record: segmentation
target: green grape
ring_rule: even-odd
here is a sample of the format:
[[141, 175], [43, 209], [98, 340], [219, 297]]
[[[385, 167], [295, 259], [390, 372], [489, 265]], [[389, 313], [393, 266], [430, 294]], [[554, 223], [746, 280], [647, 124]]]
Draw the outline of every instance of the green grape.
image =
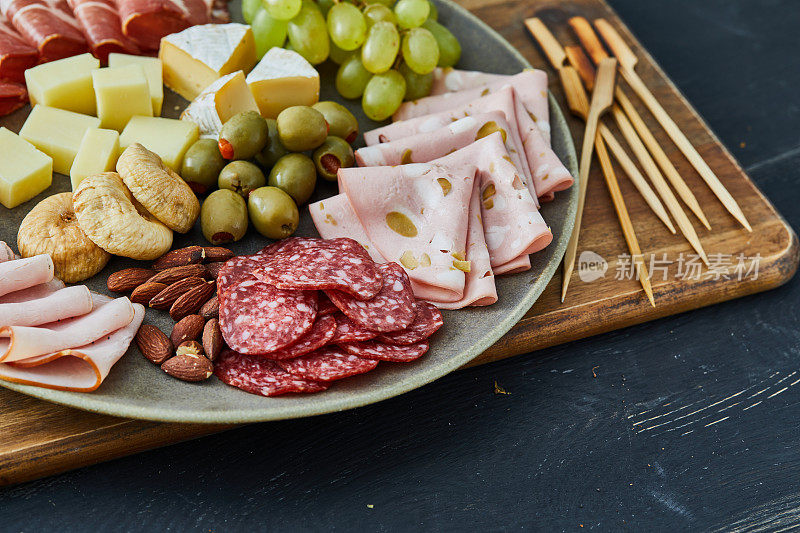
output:
[[362, 13], [357, 7], [349, 3], [338, 3], [331, 8], [327, 17], [327, 25], [329, 34], [332, 41], [338, 46], [344, 50], [349, 51], [355, 50], [363, 44], [366, 37], [366, 22]]
[[247, 24], [251, 24], [259, 10], [262, 9], [262, 4], [261, 0], [242, 0], [242, 14], [243, 18]]
[[351, 56], [357, 53], [356, 51], [346, 51], [339, 48], [336, 44], [331, 41], [330, 44], [330, 48], [329, 59], [338, 65], [340, 65], [346, 61]]
[[438, 10], [434, 1], [433, 0], [429, 0], [430, 7], [430, 11], [428, 17], [429, 20], [438, 20]]
[[326, 16], [331, 8], [336, 3], [335, 0], [317, 0], [317, 4], [321, 12]]
[[368, 5], [380, 4], [390, 8], [394, 6], [396, 0], [366, 0], [364, 3]]
[[255, 40], [257, 57], [260, 60], [269, 49], [273, 47], [281, 47], [284, 43], [286, 39], [288, 23], [285, 21], [275, 19], [268, 14], [266, 10], [261, 9], [256, 15], [251, 25], [251, 29]]
[[311, 0], [303, 0], [299, 14], [288, 23], [288, 36], [291, 47], [313, 65], [321, 63], [327, 59], [330, 50], [326, 22], [319, 9]]
[[282, 20], [289, 20], [295, 17], [299, 13], [302, 4], [302, 0], [262, 0], [264, 7], [271, 16], [275, 19]]
[[403, 76], [397, 71], [393, 69], [386, 72], [374, 75], [366, 85], [362, 99], [362, 107], [368, 118], [377, 121], [382, 121], [388, 118], [398, 109], [402, 102], [406, 91], [406, 85]]
[[367, 29], [371, 28], [374, 23], [380, 21], [386, 21], [396, 25], [396, 18], [393, 11], [387, 6], [380, 4], [370, 4], [365, 7], [363, 12], [367, 25]]
[[372, 77], [371, 73], [365, 69], [358, 54], [354, 54], [350, 58], [343, 62], [337, 72], [335, 84], [337, 90], [342, 97], [352, 99], [361, 97], [367, 84]]
[[400, 37], [396, 26], [390, 22], [380, 21], [374, 24], [370, 29], [361, 52], [361, 59], [364, 66], [367, 70], [375, 74], [384, 72], [391, 68], [396, 58], [400, 45]]
[[405, 63], [415, 72], [419, 74], [426, 74], [432, 72], [437, 65], [439, 58], [439, 50], [437, 42], [433, 35], [429, 30], [422, 28], [413, 28], [407, 32], [403, 39], [402, 46], [402, 52]]
[[439, 50], [439, 54], [438, 67], [451, 67], [456, 65], [460, 58], [461, 54], [461, 47], [455, 36], [446, 28], [437, 22], [429, 19], [422, 26], [433, 34], [438, 44]]
[[430, 10], [430, 4], [428, 0], [398, 0], [394, 7], [394, 12], [396, 16], [398, 24], [402, 29], [408, 29], [418, 27], [428, 18]]
[[401, 63], [399, 70], [406, 82], [406, 89], [405, 100], [416, 100], [429, 95], [431, 90], [434, 78], [433, 72], [424, 75], [418, 74], [409, 68], [407, 64]]

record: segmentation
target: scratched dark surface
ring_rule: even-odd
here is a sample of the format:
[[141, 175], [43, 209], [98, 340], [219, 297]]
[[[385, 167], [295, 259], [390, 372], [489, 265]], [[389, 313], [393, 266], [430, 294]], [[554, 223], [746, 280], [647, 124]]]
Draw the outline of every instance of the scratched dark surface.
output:
[[[777, 290], [531, 354], [458, 372], [400, 398], [341, 414], [243, 428], [0, 491], [0, 530], [313, 530], [507, 530], [511, 529], [594, 530], [766, 530], [800, 527], [800, 301], [800, 278]], [[612, 5], [794, 228], [800, 227], [800, 56], [797, 51], [800, 8], [794, 0], [740, 1], [723, 0], [644, 2], [637, 0], [609, 0]], [[510, 394], [494, 394], [495, 381]]]

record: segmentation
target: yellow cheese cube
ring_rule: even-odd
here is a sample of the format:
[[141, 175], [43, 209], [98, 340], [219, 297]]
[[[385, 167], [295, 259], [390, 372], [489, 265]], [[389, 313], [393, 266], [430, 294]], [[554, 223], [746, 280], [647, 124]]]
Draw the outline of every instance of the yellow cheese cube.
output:
[[122, 150], [134, 143], [139, 143], [149, 150], [159, 155], [165, 164], [177, 172], [180, 170], [184, 155], [187, 150], [199, 137], [199, 130], [197, 125], [190, 122], [167, 118], [134, 116], [120, 135], [120, 145]]
[[114, 67], [123, 66], [131, 64], [139, 64], [143, 67], [145, 75], [147, 79], [150, 93], [153, 112], [153, 116], [160, 116], [162, 107], [163, 98], [162, 64], [159, 59], [150, 57], [115, 53], [110, 53], [108, 60], [108, 67]]
[[99, 60], [87, 53], [81, 55], [41, 64], [25, 71], [25, 79], [30, 99], [32, 105], [39, 104], [90, 115], [95, 115], [95, 97], [93, 89], [91, 72], [100, 67]]
[[240, 70], [248, 73], [256, 63], [255, 41], [250, 27], [242, 24], [232, 23], [228, 24], [210, 24], [194, 26], [180, 32], [162, 38], [158, 57], [162, 60], [164, 84], [188, 100], [193, 100], [208, 86], [222, 76]]
[[120, 152], [119, 133], [115, 130], [92, 128], [87, 130], [82, 140], [77, 154], [71, 167], [70, 174], [72, 190], [76, 189], [81, 180], [92, 174], [114, 170]]
[[0, 130], [0, 203], [10, 209], [34, 197], [49, 187], [52, 181], [52, 159], [18, 136], [2, 126]]
[[40, 104], [34, 107], [23, 125], [19, 135], [53, 159], [53, 171], [63, 174], [68, 175], [74, 159], [84, 135], [89, 128], [96, 128], [100, 126], [99, 118], [45, 106]]
[[313, 66], [297, 52], [276, 47], [272, 47], [247, 76], [246, 80], [262, 115], [267, 118], [276, 118], [280, 112], [290, 106], [301, 105], [311, 106], [319, 100], [320, 85], [319, 74]]
[[114, 129], [121, 131], [133, 115], [152, 116], [152, 105], [148, 83], [141, 65], [132, 64], [119, 67], [112, 67], [95, 70], [92, 74], [97, 106], [97, 115], [101, 122], [101, 127]]

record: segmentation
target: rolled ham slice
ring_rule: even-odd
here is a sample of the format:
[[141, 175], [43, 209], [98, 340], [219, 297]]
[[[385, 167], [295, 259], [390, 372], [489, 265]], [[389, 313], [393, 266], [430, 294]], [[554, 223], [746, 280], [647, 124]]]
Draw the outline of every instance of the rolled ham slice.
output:
[[8, 261], [16, 258], [16, 257], [12, 249], [4, 241], [0, 241], [0, 262]]
[[61, 280], [54, 278], [53, 280], [39, 285], [0, 296], [0, 304], [13, 303], [21, 303], [46, 297], [59, 290], [63, 289], [65, 285]]
[[0, 303], [0, 326], [36, 326], [59, 321], [65, 319], [83, 315], [90, 312], [93, 306], [92, 299], [89, 289], [85, 286], [75, 286], [61, 289], [39, 298], [30, 299], [22, 302], [14, 302]]
[[344, 237], [350, 238], [355, 240], [364, 247], [376, 263], [386, 263], [385, 258], [377, 251], [377, 247], [371, 242], [359, 220], [350, 202], [345, 194], [340, 194], [309, 205], [309, 211], [320, 236], [325, 239], [332, 239]]
[[52, 280], [54, 275], [54, 266], [52, 260], [48, 254], [42, 254], [33, 257], [22, 259], [16, 259], [0, 263], [0, 296], [48, 282]]
[[[0, 79], [20, 83], [24, 83], [24, 71], [29, 68], [34, 66], [38, 63], [39, 55], [38, 50], [29, 44], [4, 19], [0, 21]], [[2, 112], [2, 105], [0, 102], [0, 114], [8, 114]]]
[[432, 74], [434, 75], [430, 95], [436, 95], [482, 87], [503, 80], [507, 80], [510, 76], [506, 75], [455, 69], [451, 67], [443, 68], [437, 67]]
[[209, 5], [203, 0], [117, 0], [118, 7], [124, 34], [140, 47], [146, 50], [158, 50], [161, 38], [170, 34], [179, 32], [190, 26], [208, 23], [209, 17]]
[[118, 53], [137, 54], [140, 50], [123, 33], [120, 18], [115, 3], [111, 0], [68, 0], [69, 5], [82, 30], [84, 36], [93, 54], [105, 65], [110, 53]]
[[27, 43], [36, 48], [40, 56], [40, 61], [50, 61], [80, 54], [86, 52], [88, 48], [79, 25], [63, 2], [48, 2], [44, 0], [0, 0], [0, 11]]
[[522, 255], [509, 262], [492, 268], [496, 276], [507, 274], [512, 274], [526, 271], [531, 268], [530, 257], [527, 255]]

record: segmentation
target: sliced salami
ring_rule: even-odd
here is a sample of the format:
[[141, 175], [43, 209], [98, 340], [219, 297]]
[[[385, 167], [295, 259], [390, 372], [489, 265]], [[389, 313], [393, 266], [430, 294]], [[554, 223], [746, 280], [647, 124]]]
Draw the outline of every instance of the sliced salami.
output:
[[221, 296], [229, 287], [238, 283], [248, 278], [254, 278], [252, 272], [261, 262], [264, 259], [258, 255], [250, 256], [237, 256], [227, 261], [219, 270], [217, 277], [217, 287], [218, 295]]
[[410, 326], [403, 330], [387, 333], [383, 333], [377, 336], [377, 340], [385, 343], [397, 345], [409, 345], [419, 342], [428, 338], [440, 328], [443, 324], [443, 318], [439, 309], [430, 303], [421, 300], [416, 302], [416, 314], [414, 320]]
[[338, 309], [331, 301], [323, 291], [318, 294], [318, 309], [317, 313], [319, 317], [320, 316], [332, 315], [338, 311]]
[[329, 290], [324, 292], [336, 306], [343, 313], [354, 322], [364, 328], [380, 332], [390, 332], [406, 329], [414, 320], [415, 314], [414, 295], [409, 278], [404, 269], [395, 262], [376, 265], [383, 278], [382, 288], [378, 294], [369, 301], [363, 301], [339, 290]]
[[363, 341], [372, 339], [376, 337], [378, 333], [373, 331], [362, 328], [340, 312], [336, 312], [334, 316], [337, 324], [337, 328], [334, 336], [329, 342], [329, 344], [337, 344], [358, 341]]
[[324, 346], [329, 343], [334, 336], [336, 331], [336, 319], [330, 315], [318, 316], [311, 329], [304, 335], [292, 344], [276, 351], [263, 355], [263, 357], [274, 360], [280, 360], [289, 359], [305, 355]]
[[307, 355], [289, 360], [279, 361], [278, 364], [287, 372], [302, 379], [326, 382], [340, 379], [368, 372], [377, 366], [378, 361], [366, 359], [353, 355], [338, 347], [325, 347]]
[[283, 370], [276, 362], [258, 357], [254, 357], [238, 353], [231, 350], [225, 350], [216, 362], [214, 372], [217, 377], [226, 384], [243, 390], [250, 393], [265, 396], [275, 396], [290, 393], [313, 393], [325, 390], [329, 385], [323, 383], [304, 379]]
[[373, 340], [367, 341], [339, 344], [348, 353], [362, 358], [393, 362], [408, 362], [416, 360], [428, 351], [429, 345], [427, 341], [423, 341], [409, 345], [396, 345], [388, 344]]
[[354, 240], [345, 238], [327, 240], [321, 239], [298, 239], [284, 245], [271, 248], [268, 252], [261, 254], [262, 262], [254, 272], [255, 276], [267, 283], [283, 289], [313, 290], [318, 289], [333, 289], [340, 290], [363, 300], [370, 300], [383, 288], [382, 277], [366, 250]]

